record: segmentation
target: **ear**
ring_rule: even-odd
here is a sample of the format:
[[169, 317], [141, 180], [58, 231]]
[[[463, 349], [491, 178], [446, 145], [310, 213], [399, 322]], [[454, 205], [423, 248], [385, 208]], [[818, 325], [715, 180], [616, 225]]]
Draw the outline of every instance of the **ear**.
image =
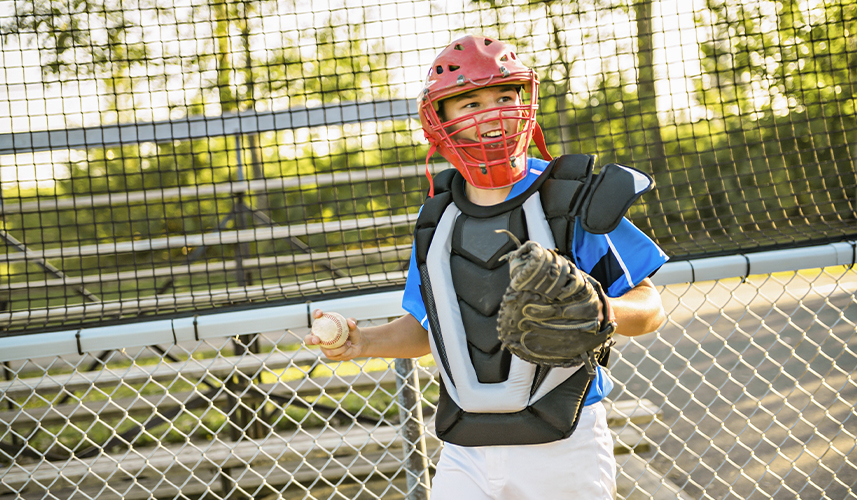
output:
[[439, 100], [434, 103], [435, 107], [435, 111], [437, 115], [440, 122], [440, 123], [444, 123], [446, 120], [444, 110], [444, 100]]

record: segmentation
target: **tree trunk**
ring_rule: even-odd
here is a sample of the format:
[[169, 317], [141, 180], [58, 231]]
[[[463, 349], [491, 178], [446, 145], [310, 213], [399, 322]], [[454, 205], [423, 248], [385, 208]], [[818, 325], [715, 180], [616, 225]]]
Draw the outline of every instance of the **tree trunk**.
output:
[[[241, 20], [241, 35], [244, 52], [244, 67], [246, 95], [245, 96], [246, 108], [255, 111], [255, 81], [251, 54], [249, 17], [250, 4], [246, 0], [243, 5], [244, 16]], [[250, 155], [251, 178], [255, 180], [264, 180], [265, 178], [261, 155], [258, 132], [247, 136], [247, 145]], [[254, 193], [254, 207], [265, 216], [270, 217], [268, 195], [265, 187], [261, 192]]]
[[227, 0], [213, 2], [212, 9], [215, 18], [214, 35], [214, 43], [216, 62], [217, 85], [222, 114], [237, 111], [237, 104], [235, 94], [232, 87], [231, 47], [229, 34], [230, 28]]
[[669, 225], [661, 199], [662, 189], [670, 185], [670, 180], [666, 158], [666, 154], [658, 117], [657, 100], [655, 85], [654, 56], [652, 22], [653, 0], [639, 0], [634, 4], [637, 32], [638, 92], [647, 153], [652, 175], [655, 179], [657, 188], [648, 196], [646, 205], [648, 220], [642, 220], [642, 226], [649, 225], [647, 233], [657, 235], [662, 242], [670, 236]]
[[569, 81], [571, 68], [571, 64], [566, 58], [558, 24], [555, 16], [549, 12], [553, 29], [553, 39], [558, 55], [558, 61], [563, 69], [563, 76], [561, 81], [554, 82], [555, 86], [556, 111], [557, 115], [560, 139], [560, 149], [559, 154], [571, 153], [571, 145], [574, 138], [572, 133], [568, 115], [569, 107], [568, 103]]

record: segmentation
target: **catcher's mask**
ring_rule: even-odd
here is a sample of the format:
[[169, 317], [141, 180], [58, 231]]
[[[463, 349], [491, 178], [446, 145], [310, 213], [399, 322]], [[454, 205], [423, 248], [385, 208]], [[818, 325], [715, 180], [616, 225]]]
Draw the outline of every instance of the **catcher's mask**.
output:
[[[526, 176], [526, 157], [528, 145], [534, 139], [544, 158], [550, 160], [541, 130], [535, 119], [538, 106], [538, 78], [535, 72], [521, 63], [512, 49], [502, 42], [488, 38], [468, 35], [452, 43], [437, 56], [430, 69], [418, 103], [419, 114], [425, 135], [431, 146], [427, 158], [426, 173], [431, 184], [431, 177], [428, 171], [428, 159], [436, 150], [449, 161], [472, 186], [485, 189], [502, 188], [513, 184]], [[522, 88], [517, 105], [506, 105], [477, 111], [448, 120], [439, 111], [443, 100], [490, 86], [500, 86]], [[520, 102], [527, 95], [530, 102]], [[429, 195], [433, 197], [433, 185]]]

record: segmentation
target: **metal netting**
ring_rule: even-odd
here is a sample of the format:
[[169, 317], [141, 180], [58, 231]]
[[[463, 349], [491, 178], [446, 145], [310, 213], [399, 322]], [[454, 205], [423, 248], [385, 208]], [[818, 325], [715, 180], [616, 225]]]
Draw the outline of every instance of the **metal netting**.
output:
[[[514, 44], [521, 59], [536, 69], [541, 79], [539, 118], [552, 154], [582, 152], [650, 171], [659, 186], [632, 209], [629, 216], [675, 259], [841, 240], [855, 234], [857, 132], [855, 104], [857, 6], [849, 0], [778, 2], [765, 0], [533, 2], [518, 0], [444, 2], [398, 0], [391, 2], [230, 0], [221, 2], [178, 0], [0, 0], [0, 185], [3, 250], [0, 254], [0, 328], [14, 334], [249, 304], [265, 303], [402, 286], [409, 256], [412, 226], [427, 189], [423, 164], [428, 149], [419, 126], [415, 101], [428, 65], [440, 49], [465, 31], [493, 36]], [[448, 167], [438, 156], [431, 162], [434, 171]]]
[[[0, 393], [0, 498], [343, 499], [425, 499], [441, 444], [432, 431], [438, 393], [437, 370], [429, 356], [418, 361], [374, 359], [331, 364], [299, 343], [306, 329], [294, 328], [257, 334], [62, 356], [52, 356], [5, 362]], [[608, 366], [617, 385], [605, 403], [617, 458], [620, 499], [857, 499], [857, 351], [857, 272], [847, 267], [834, 267], [660, 287], [670, 319], [656, 334], [620, 339]]]

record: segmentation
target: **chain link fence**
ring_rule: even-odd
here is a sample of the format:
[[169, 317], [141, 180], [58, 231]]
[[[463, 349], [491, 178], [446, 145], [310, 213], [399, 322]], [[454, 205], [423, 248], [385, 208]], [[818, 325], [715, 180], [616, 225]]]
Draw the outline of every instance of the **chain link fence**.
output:
[[[173, 335], [177, 343], [6, 362], [0, 393], [0, 498], [206, 498], [428, 498], [427, 486], [441, 446], [432, 431], [438, 384], [431, 357], [415, 361], [374, 359], [332, 364], [301, 344], [305, 329], [289, 330], [187, 341]], [[855, 337], [857, 330], [857, 273], [849, 267], [836, 267], [662, 286], [661, 292], [670, 319], [657, 333], [619, 341], [609, 365], [616, 386], [606, 403], [619, 467], [619, 498], [800, 498], [836, 499], [857, 498], [857, 391]]]

